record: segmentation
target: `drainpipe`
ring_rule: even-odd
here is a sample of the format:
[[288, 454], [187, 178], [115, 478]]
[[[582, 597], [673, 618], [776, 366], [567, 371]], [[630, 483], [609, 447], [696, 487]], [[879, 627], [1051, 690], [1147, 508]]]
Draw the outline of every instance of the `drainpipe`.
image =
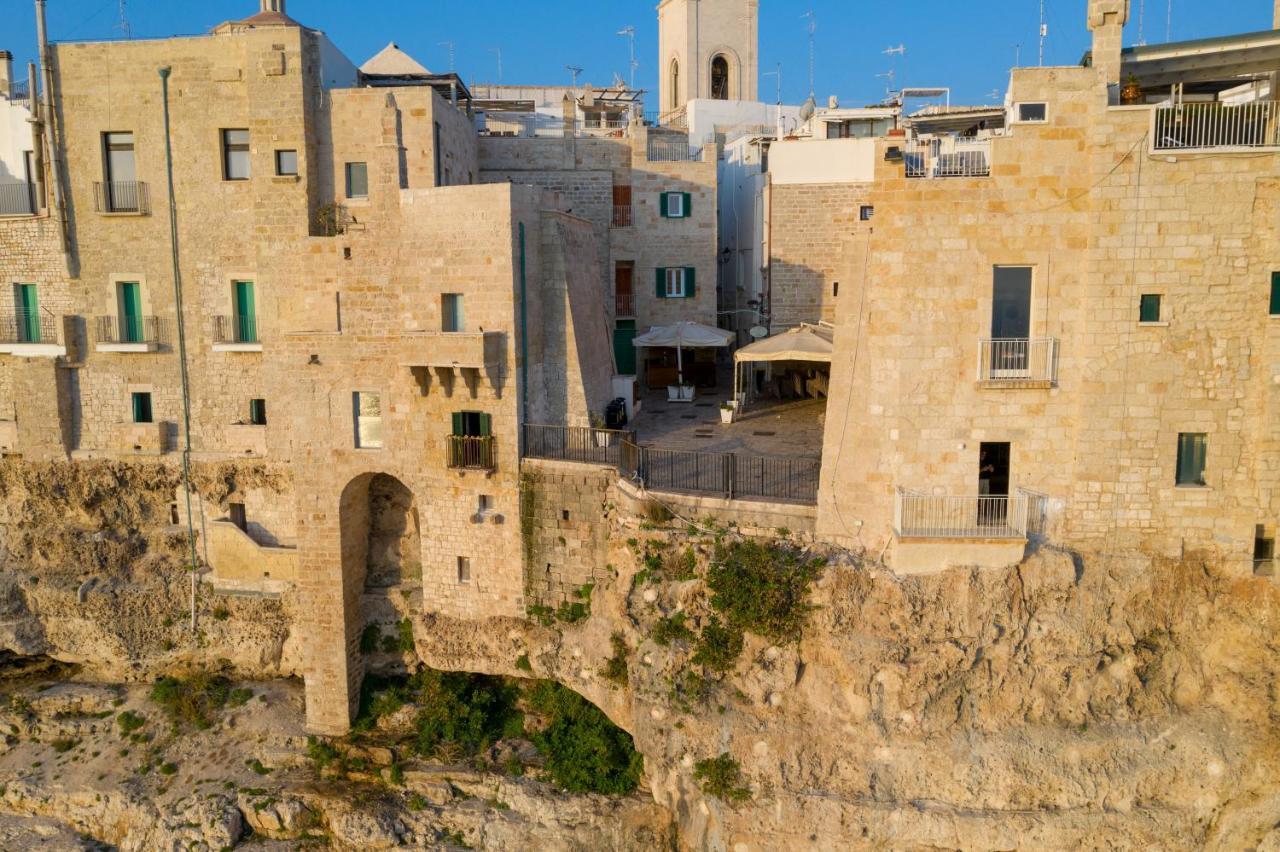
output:
[[196, 630], [196, 595], [198, 566], [192, 504], [192, 492], [190, 470], [191, 436], [190, 421], [190, 398], [185, 339], [185, 329], [179, 253], [169, 106], [169, 87], [170, 67], [161, 67], [158, 71], [162, 84], [163, 117], [165, 142], [171, 253], [177, 335], [179, 354], [183, 410], [184, 446], [182, 455], [184, 488], [186, 501], [188, 534], [190, 551], [190, 628], [193, 634]]
[[29, 120], [32, 137], [32, 149], [34, 156], [34, 173], [31, 177], [39, 186], [37, 213], [41, 208], [48, 209], [48, 200], [45, 191], [47, 184], [45, 164], [46, 160], [42, 127], [40, 119], [40, 108], [36, 91], [32, 89], [38, 85], [36, 66], [33, 62], [27, 65], [28, 95], [32, 116]]
[[42, 83], [40, 117], [45, 144], [51, 184], [51, 200], [54, 212], [61, 226], [64, 258], [69, 265], [70, 241], [64, 194], [57, 158], [56, 117], [53, 106], [51, 54], [48, 42], [45, 11], [46, 0], [35, 0], [35, 10]]
[[526, 271], [526, 235], [524, 223], [518, 224], [519, 245], [520, 305], [521, 363], [521, 426], [520, 430], [521, 455], [523, 456], [524, 427], [528, 422], [528, 356], [527, 292]]

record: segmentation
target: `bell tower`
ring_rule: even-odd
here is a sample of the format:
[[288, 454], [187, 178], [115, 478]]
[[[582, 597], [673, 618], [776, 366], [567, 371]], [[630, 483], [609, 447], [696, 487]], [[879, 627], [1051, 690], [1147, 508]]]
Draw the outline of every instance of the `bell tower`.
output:
[[758, 34], [759, 0], [662, 0], [658, 6], [659, 38], [660, 113], [667, 113], [685, 106], [692, 99], [713, 99], [754, 101], [758, 99]]

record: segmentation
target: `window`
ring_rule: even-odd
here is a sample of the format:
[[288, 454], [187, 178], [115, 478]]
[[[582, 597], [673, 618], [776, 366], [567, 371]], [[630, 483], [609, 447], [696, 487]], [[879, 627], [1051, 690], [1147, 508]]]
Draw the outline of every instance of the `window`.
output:
[[860, 205], [859, 215], [860, 221], [872, 221], [874, 214], [874, 205]]
[[452, 333], [465, 331], [464, 298], [463, 294], [442, 294], [442, 331]]
[[1142, 323], [1157, 323], [1161, 321], [1161, 310], [1162, 296], [1159, 294], [1144, 294], [1140, 296], [1140, 314], [1139, 321]]
[[469, 557], [457, 556], [457, 575], [459, 583], [469, 583], [471, 578], [471, 567]]
[[14, 284], [15, 315], [19, 343], [41, 343], [41, 336], [40, 309], [38, 303], [38, 293], [36, 284], [21, 284]]
[[673, 58], [671, 66], [671, 72], [670, 76], [671, 82], [671, 101], [669, 105], [669, 109], [674, 110], [680, 106], [680, 78], [679, 61]]
[[104, 156], [105, 198], [107, 202], [106, 212], [118, 212], [137, 211], [139, 206], [137, 191], [134, 137], [132, 132], [110, 132], [103, 134]]
[[658, 298], [692, 298], [695, 294], [695, 269], [690, 267], [657, 268], [656, 285], [656, 294]]
[[488, 413], [469, 411], [452, 413], [452, 435], [460, 437], [487, 437], [491, 435], [491, 417]]
[[1271, 316], [1280, 316], [1280, 272], [1272, 273], [1271, 283], [1269, 312]]
[[441, 144], [441, 127], [439, 122], [435, 122], [433, 128], [433, 153], [435, 185], [438, 187], [443, 185], [443, 154]]
[[250, 281], [233, 281], [233, 327], [236, 343], [255, 343], [259, 341], [256, 331], [256, 312], [254, 283]]
[[356, 447], [368, 449], [381, 448], [383, 444], [383, 439], [380, 394], [365, 392], [355, 392], [353, 396], [354, 410]]
[[249, 411], [249, 421], [251, 425], [262, 426], [266, 425], [267, 421], [265, 399], [256, 398], [250, 400]]
[[346, 197], [352, 199], [368, 198], [368, 183], [367, 164], [362, 162], [345, 163]]
[[1205, 473], [1207, 450], [1207, 435], [1203, 433], [1180, 433], [1178, 437], [1177, 471], [1176, 482], [1178, 486], [1206, 486]]
[[668, 192], [662, 194], [660, 200], [660, 216], [667, 218], [688, 218], [691, 214], [691, 193]]
[[1034, 123], [1047, 121], [1047, 104], [1043, 102], [1035, 102], [1031, 103], [1022, 103], [1018, 104], [1018, 121]]
[[729, 71], [729, 63], [723, 55], [718, 55], [711, 61], [711, 99], [730, 100]]
[[489, 495], [479, 495], [478, 500], [478, 513], [482, 516], [486, 516], [493, 510], [493, 498]]
[[131, 394], [132, 402], [132, 410], [133, 422], [143, 424], [153, 422], [152, 401], [152, 397], [150, 392], [134, 392]]
[[145, 338], [141, 304], [140, 286], [139, 282], [117, 282], [117, 299], [119, 322], [119, 338], [121, 343], [139, 343], [144, 342]]
[[838, 297], [839, 293], [839, 287], [840, 285], [838, 281], [833, 282], [832, 290], [832, 294], [833, 298]]
[[298, 156], [296, 150], [278, 150], [275, 152], [276, 172], [277, 176], [294, 176], [298, 175]]
[[223, 154], [223, 176], [226, 181], [248, 180], [250, 176], [250, 138], [248, 129], [225, 129], [221, 130]]

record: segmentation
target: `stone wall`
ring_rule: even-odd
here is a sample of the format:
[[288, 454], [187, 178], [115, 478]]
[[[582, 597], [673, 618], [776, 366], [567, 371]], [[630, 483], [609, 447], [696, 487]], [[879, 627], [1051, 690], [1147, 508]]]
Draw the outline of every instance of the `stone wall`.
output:
[[840, 292], [849, 293], [855, 286], [851, 278], [862, 272], [848, 267], [847, 244], [868, 234], [873, 223], [860, 221], [860, 207], [869, 203], [870, 185], [857, 183], [821, 184], [770, 185], [772, 231], [770, 245], [768, 299], [772, 330], [777, 331], [803, 322], [834, 321]]
[[521, 510], [521, 533], [524, 551], [526, 601], [530, 604], [554, 608], [564, 602], [578, 600], [574, 593], [587, 584], [599, 584], [610, 576], [608, 549], [608, 519], [612, 511], [613, 489], [617, 479], [616, 468], [526, 459], [522, 462], [520, 488]]

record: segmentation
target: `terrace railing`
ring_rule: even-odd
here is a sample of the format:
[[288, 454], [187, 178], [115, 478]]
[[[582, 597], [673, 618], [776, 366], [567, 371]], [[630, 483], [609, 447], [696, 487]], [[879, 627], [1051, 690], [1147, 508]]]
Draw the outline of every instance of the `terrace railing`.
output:
[[114, 181], [110, 182], [94, 182], [95, 211], [102, 213], [149, 213], [149, 196], [147, 183], [139, 181]]
[[164, 341], [166, 327], [165, 318], [153, 316], [125, 316], [95, 316], [96, 341], [101, 344], [158, 344]]
[[930, 495], [900, 488], [896, 492], [895, 513], [895, 530], [900, 537], [928, 538], [998, 538], [1019, 539], [1027, 536], [1027, 519], [1028, 493], [1020, 490], [1013, 495], [976, 496], [972, 495]]
[[647, 150], [647, 159], [651, 162], [697, 162], [702, 160], [702, 149], [689, 143], [685, 138], [664, 139], [650, 137]]
[[32, 310], [18, 309], [0, 313], [0, 343], [17, 344], [53, 344], [58, 342], [57, 318], [46, 309]]
[[37, 211], [36, 185], [28, 182], [0, 184], [0, 216], [25, 216], [34, 215]]
[[447, 435], [446, 439], [447, 457], [447, 466], [451, 469], [466, 469], [492, 471], [496, 468], [496, 449], [494, 436], [473, 436]]
[[246, 344], [259, 343], [256, 315], [220, 315], [214, 317], [214, 342], [220, 344]]
[[1257, 101], [1233, 106], [1216, 102], [1174, 104], [1157, 107], [1153, 112], [1153, 146], [1155, 150], [1191, 150], [1250, 149], [1280, 147], [1280, 108], [1276, 101]]
[[623, 444], [628, 441], [634, 442], [634, 432], [583, 427], [554, 426], [526, 424], [524, 428], [525, 452], [526, 457], [607, 465], [617, 467], [621, 465]]
[[615, 318], [624, 318], [635, 317], [635, 298], [634, 293], [615, 293]]
[[1007, 338], [1005, 339], [981, 339], [979, 348], [978, 381], [985, 383], [1015, 385], [1031, 383], [1053, 383], [1057, 381], [1058, 350], [1056, 338], [1031, 339]]
[[990, 176], [990, 138], [941, 137], [929, 139], [919, 139], [908, 142], [904, 151], [905, 175], [909, 178], [983, 177]]
[[11, 102], [30, 108], [31, 94], [30, 80], [19, 80], [10, 82], [8, 95]]

